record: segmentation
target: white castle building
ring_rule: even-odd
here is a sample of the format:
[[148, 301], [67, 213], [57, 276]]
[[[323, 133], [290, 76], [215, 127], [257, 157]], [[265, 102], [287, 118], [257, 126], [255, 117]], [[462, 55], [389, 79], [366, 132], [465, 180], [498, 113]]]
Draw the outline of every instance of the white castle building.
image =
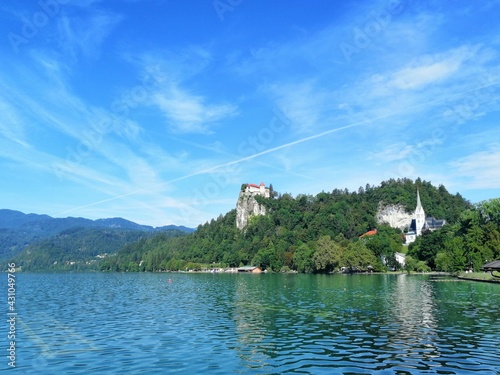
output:
[[265, 186], [266, 185], [262, 182], [261, 181], [260, 185], [253, 184], [251, 183], [247, 184], [245, 188], [244, 193], [248, 195], [260, 195], [265, 197], [268, 198], [270, 197], [270, 188]]
[[421, 203], [420, 196], [417, 188], [417, 205], [413, 215], [411, 223], [408, 231], [406, 234], [406, 245], [408, 245], [416, 240], [416, 237], [421, 235], [424, 230], [428, 230], [433, 231], [440, 228], [446, 224], [446, 221], [443, 219], [436, 219], [433, 217], [426, 217], [425, 212]]

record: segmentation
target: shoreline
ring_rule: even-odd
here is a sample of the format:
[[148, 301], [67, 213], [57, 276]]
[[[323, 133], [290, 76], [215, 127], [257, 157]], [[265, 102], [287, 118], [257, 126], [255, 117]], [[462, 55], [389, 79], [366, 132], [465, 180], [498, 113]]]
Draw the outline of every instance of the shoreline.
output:
[[491, 279], [484, 279], [458, 275], [458, 276], [455, 277], [461, 280], [470, 281], [489, 283], [494, 284], [500, 284], [500, 278], [496, 279], [492, 276], [491, 275]]

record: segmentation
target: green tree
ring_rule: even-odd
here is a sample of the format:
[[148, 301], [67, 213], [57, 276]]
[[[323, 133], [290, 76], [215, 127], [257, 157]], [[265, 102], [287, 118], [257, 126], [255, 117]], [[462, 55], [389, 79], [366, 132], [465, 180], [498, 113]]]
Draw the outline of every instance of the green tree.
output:
[[349, 243], [342, 257], [341, 262], [348, 270], [353, 271], [366, 271], [370, 267], [375, 268], [378, 263], [377, 259], [371, 251], [367, 248], [363, 242], [358, 241]]
[[453, 268], [452, 264], [452, 260], [450, 255], [448, 252], [441, 250], [441, 251], [437, 253], [435, 260], [435, 266], [437, 271], [451, 272]]
[[449, 262], [450, 272], [456, 273], [460, 272], [464, 270], [466, 265], [466, 259], [464, 249], [464, 242], [462, 238], [456, 236], [449, 239], [445, 242], [445, 249], [447, 254], [449, 258]]
[[338, 267], [343, 255], [343, 248], [337, 243], [332, 240], [330, 236], [321, 236], [318, 240], [316, 244], [316, 248], [315, 252], [313, 256], [313, 260], [315, 265], [316, 271], [320, 272], [329, 273], [334, 271], [334, 269]]
[[314, 249], [310, 248], [307, 244], [301, 243], [297, 248], [293, 255], [293, 264], [295, 268], [298, 272], [305, 273], [310, 273], [314, 272], [315, 268], [315, 264], [313, 259]]
[[439, 250], [443, 249], [447, 234], [447, 228], [443, 228], [434, 232], [428, 231], [424, 231], [420, 237], [418, 237], [416, 241], [410, 244], [408, 254], [419, 260], [423, 261], [432, 269], [436, 268], [435, 261], [436, 256]]
[[411, 256], [407, 255], [405, 261], [405, 270], [409, 273], [416, 270], [418, 261]]

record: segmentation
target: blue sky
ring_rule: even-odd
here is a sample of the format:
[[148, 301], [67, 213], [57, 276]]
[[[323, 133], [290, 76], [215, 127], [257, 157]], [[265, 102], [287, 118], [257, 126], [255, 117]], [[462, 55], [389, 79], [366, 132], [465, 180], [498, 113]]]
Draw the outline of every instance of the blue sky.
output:
[[273, 184], [274, 190], [295, 195], [378, 184], [390, 178], [423, 178], [475, 202], [500, 196], [500, 47], [499, 1], [384, 0], [380, 1], [262, 1], [258, 0], [140, 1], [55, 0], [27, 1], [6, 0], [0, 6], [0, 158], [1, 184], [0, 207], [61, 217], [72, 216], [92, 218], [119, 217], [154, 226], [173, 224], [194, 227], [234, 208], [242, 182]]

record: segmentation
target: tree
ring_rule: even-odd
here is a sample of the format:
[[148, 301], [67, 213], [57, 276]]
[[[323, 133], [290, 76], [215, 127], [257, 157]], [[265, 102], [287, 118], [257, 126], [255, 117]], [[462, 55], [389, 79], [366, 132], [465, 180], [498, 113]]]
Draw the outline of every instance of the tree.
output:
[[405, 261], [405, 270], [409, 273], [416, 270], [418, 261], [412, 257], [408, 255], [407, 254]]
[[307, 244], [301, 243], [296, 250], [293, 255], [293, 263], [294, 267], [298, 272], [305, 273], [310, 273], [315, 271], [315, 265], [313, 259], [314, 250], [310, 248]]
[[316, 250], [313, 256], [313, 260], [315, 265], [316, 271], [328, 273], [333, 272], [336, 267], [338, 267], [342, 257], [343, 251], [340, 245], [333, 241], [330, 236], [321, 236], [318, 240], [316, 246]]
[[491, 222], [495, 224], [497, 228], [500, 228], [500, 198], [496, 198], [479, 203], [477, 207], [483, 219], [484, 223]]
[[275, 250], [274, 246], [272, 242], [270, 242], [267, 247], [259, 249], [257, 253], [252, 260], [252, 264], [261, 268], [264, 269], [270, 268], [276, 271], [277, 270], [281, 269], [282, 264], [277, 261], [275, 254]]
[[416, 265], [415, 271], [416, 270], [418, 272], [429, 272], [431, 270], [429, 266], [423, 261], [418, 261]]
[[342, 257], [341, 264], [345, 266], [348, 270], [353, 271], [366, 271], [370, 265], [374, 269], [377, 265], [377, 260], [373, 253], [365, 246], [363, 242], [358, 241], [349, 243]]
[[452, 260], [450, 256], [447, 252], [443, 251], [439, 251], [441, 252], [438, 252], [435, 258], [435, 264], [436, 270], [440, 271], [451, 272], [452, 268]]
[[424, 231], [421, 237], [418, 237], [416, 241], [410, 244], [408, 254], [414, 257], [419, 260], [424, 261], [431, 269], [435, 269], [435, 258], [439, 250], [444, 248], [444, 242], [446, 238], [447, 229], [443, 228], [434, 232], [428, 231]]
[[455, 273], [461, 272], [465, 269], [466, 263], [466, 258], [464, 254], [464, 247], [463, 238], [456, 236], [450, 239], [445, 242], [445, 248], [447, 253], [450, 260], [449, 267], [450, 267], [449, 271]]

